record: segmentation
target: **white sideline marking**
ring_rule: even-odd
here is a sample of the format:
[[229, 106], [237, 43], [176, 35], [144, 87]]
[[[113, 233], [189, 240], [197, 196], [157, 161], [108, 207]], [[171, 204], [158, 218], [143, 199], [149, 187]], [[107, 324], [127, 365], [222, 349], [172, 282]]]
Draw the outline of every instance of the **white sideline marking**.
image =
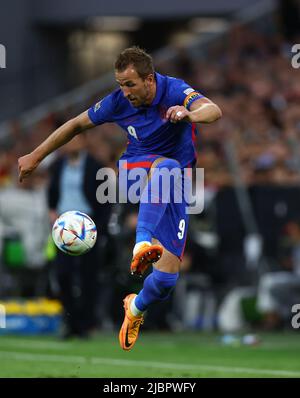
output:
[[53, 342], [37, 341], [28, 341], [16, 340], [8, 341], [10, 340], [1, 341], [1, 337], [0, 339], [0, 347], [3, 348], [10, 347], [27, 348], [39, 350], [41, 349], [60, 350], [64, 350], [73, 347], [72, 343], [60, 342], [58, 341], [57, 343]]
[[91, 358], [80, 356], [73, 356], [34, 354], [16, 352], [0, 351], [1, 359], [11, 359], [29, 361], [51, 362], [72, 363], [70, 364], [79, 363], [104, 365], [127, 366], [131, 366], [135, 367], [139, 366], [147, 368], [152, 367], [152, 368], [165, 369], [199, 371], [208, 371], [243, 374], [257, 374], [277, 376], [296, 376], [300, 377], [300, 371], [296, 371], [248, 368], [218, 366], [195, 364], [186, 364], [161, 362], [129, 360], [108, 358], [91, 357]]

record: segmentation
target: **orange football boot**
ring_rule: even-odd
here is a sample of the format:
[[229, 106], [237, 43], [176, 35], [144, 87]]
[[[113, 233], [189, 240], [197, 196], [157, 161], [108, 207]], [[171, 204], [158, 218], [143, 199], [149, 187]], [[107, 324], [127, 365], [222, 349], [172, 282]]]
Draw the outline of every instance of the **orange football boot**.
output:
[[139, 330], [144, 321], [143, 315], [138, 316], [134, 316], [131, 312], [130, 307], [131, 301], [138, 295], [134, 294], [128, 294], [123, 301], [124, 303], [125, 317], [119, 333], [119, 340], [121, 348], [126, 351], [130, 351], [133, 347], [138, 337]]
[[131, 268], [131, 274], [142, 275], [146, 270], [149, 266], [156, 262], [161, 258], [163, 251], [163, 247], [159, 245], [151, 245], [146, 243], [141, 245], [141, 246], [137, 252], [133, 257], [130, 268]]

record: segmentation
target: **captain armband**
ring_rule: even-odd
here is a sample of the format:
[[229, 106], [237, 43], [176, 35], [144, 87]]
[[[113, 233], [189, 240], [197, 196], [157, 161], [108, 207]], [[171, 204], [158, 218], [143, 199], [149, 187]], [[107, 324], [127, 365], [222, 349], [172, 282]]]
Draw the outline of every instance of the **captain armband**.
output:
[[190, 105], [195, 101], [204, 97], [203, 95], [196, 91], [194, 91], [189, 94], [189, 96], [188, 94], [184, 101], [184, 104], [183, 104], [185, 108], [189, 109]]

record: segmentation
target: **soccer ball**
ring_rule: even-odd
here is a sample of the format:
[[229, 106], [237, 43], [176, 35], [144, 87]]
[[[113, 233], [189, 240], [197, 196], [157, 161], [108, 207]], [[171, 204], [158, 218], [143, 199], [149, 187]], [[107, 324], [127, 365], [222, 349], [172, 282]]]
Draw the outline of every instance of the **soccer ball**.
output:
[[88, 252], [95, 245], [97, 237], [97, 230], [94, 221], [86, 214], [79, 211], [68, 211], [59, 216], [55, 222], [52, 229], [52, 235], [55, 245], [62, 251], [73, 256], [78, 256]]

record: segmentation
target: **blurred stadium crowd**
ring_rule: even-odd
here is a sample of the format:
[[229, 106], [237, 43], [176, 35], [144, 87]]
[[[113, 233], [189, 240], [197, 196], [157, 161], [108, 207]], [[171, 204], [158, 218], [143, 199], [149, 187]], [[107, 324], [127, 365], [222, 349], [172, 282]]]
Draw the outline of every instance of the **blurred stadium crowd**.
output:
[[[263, 275], [270, 271], [293, 271], [296, 279], [300, 244], [297, 227], [300, 215], [299, 207], [300, 157], [300, 87], [299, 70], [291, 68], [291, 44], [278, 33], [266, 34], [248, 27], [236, 25], [223, 40], [210, 46], [205, 55], [180, 49], [175, 60], [162, 62], [156, 66], [159, 72], [180, 77], [219, 105], [223, 112], [223, 118], [210, 126], [200, 125], [196, 141], [198, 156], [197, 167], [205, 168], [205, 209], [203, 214], [192, 216], [186, 254], [183, 263], [183, 275], [172, 304], [163, 304], [157, 312], [148, 316], [157, 327], [203, 326], [203, 320], [192, 314], [193, 302], [197, 307], [194, 314], [208, 312], [211, 329], [216, 325], [215, 315], [229, 292], [242, 286], [254, 288], [254, 302]], [[49, 157], [30, 180], [21, 185], [17, 181], [17, 158], [33, 149], [61, 124], [98, 101], [106, 93], [99, 93], [99, 97], [91, 98], [89, 102], [48, 116], [25, 132], [16, 121], [11, 121], [10, 134], [0, 146], [0, 233], [2, 249], [5, 244], [7, 225], [20, 230], [28, 257], [23, 278], [16, 283], [10, 274], [11, 269], [2, 266], [3, 281], [0, 296], [16, 294], [51, 294], [51, 258], [46, 250], [50, 229], [46, 198], [48, 169], [58, 154]], [[114, 205], [108, 225], [109, 241], [106, 245], [105, 266], [98, 272], [101, 296], [113, 297], [115, 303], [105, 318], [112, 324], [118, 319], [123, 292], [138, 284], [139, 280], [131, 280], [128, 274], [128, 266], [133, 243], [137, 215], [135, 206]], [[126, 146], [125, 134], [116, 126], [108, 124], [97, 128], [86, 134], [88, 151], [105, 166], [116, 169], [116, 161]], [[249, 233], [246, 226], [253, 218], [256, 226], [251, 232], [262, 235], [263, 248], [253, 266], [248, 266], [257, 251], [253, 249], [245, 250], [245, 239]], [[259, 326], [278, 327], [282, 320], [278, 306], [269, 306], [266, 311], [270, 313], [269, 320]], [[242, 214], [237, 197], [237, 187], [243, 189], [251, 204], [251, 214]], [[181, 309], [179, 303], [183, 296], [190, 301], [190, 313]], [[253, 303], [252, 319], [259, 320], [261, 313]], [[42, 282], [36, 284], [37, 278], [25, 277], [31, 272], [36, 273]]]

